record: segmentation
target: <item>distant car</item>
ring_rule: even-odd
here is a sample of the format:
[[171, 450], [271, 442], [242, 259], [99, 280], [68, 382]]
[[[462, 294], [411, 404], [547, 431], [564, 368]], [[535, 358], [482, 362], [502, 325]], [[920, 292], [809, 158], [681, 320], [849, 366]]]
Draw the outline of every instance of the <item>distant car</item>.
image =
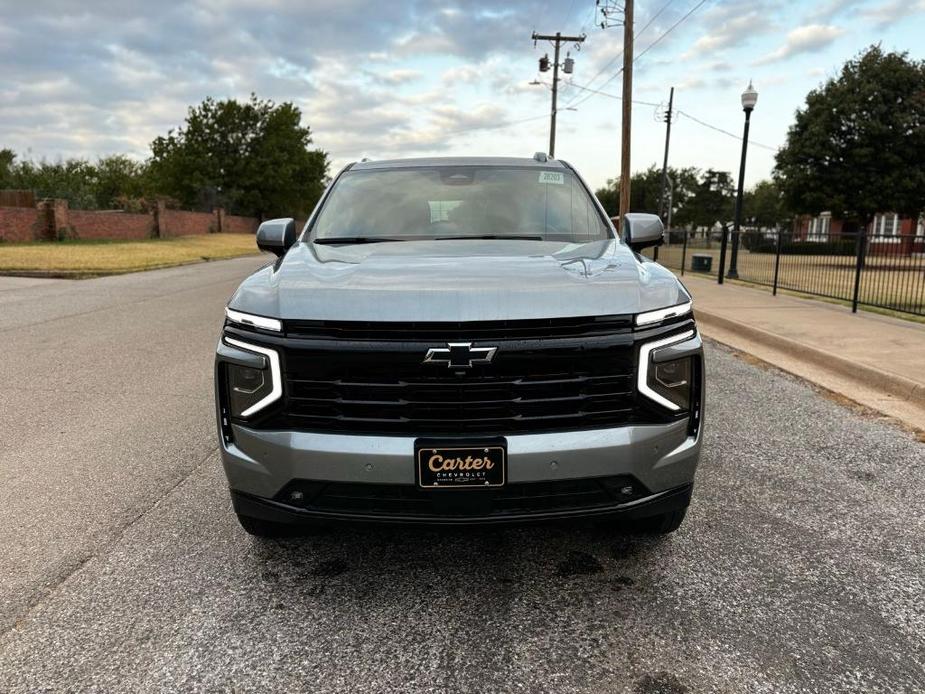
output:
[[256, 236], [259, 247], [280, 257], [245, 280], [231, 298], [217, 352], [215, 378], [221, 453], [236, 513], [246, 531], [263, 537], [288, 533], [295, 526], [323, 521], [443, 524], [516, 522], [581, 517], [622, 518], [653, 532], [671, 532], [681, 524], [689, 501], [701, 446], [704, 375], [702, 349], [688, 292], [672, 273], [637, 252], [662, 242], [663, 226], [654, 215], [626, 214], [621, 239], [587, 185], [569, 164], [538, 155], [533, 158], [447, 158], [352, 163], [337, 175], [300, 234], [291, 218], [263, 222]]

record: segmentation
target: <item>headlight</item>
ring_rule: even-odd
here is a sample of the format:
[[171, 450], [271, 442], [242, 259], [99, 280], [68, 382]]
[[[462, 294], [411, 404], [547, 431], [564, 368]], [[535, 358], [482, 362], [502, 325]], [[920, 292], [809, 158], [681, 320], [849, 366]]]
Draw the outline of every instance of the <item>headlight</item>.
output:
[[691, 357], [685, 357], [680, 359], [654, 364], [649, 373], [649, 380], [648, 384], [651, 389], [673, 403], [680, 409], [685, 410], [689, 408], [691, 391]]
[[692, 306], [692, 302], [687, 302], [677, 305], [649, 312], [637, 314], [635, 322], [637, 326], [649, 325], [657, 323], [667, 319], [681, 316], [691, 312]]
[[225, 340], [228, 344], [243, 350], [263, 355], [266, 359], [264, 367], [260, 368], [229, 363], [225, 364], [228, 401], [231, 416], [246, 418], [261, 410], [281, 397], [282, 392], [279, 356], [275, 350], [226, 337]]
[[225, 312], [227, 318], [232, 322], [278, 332], [282, 331], [282, 324], [280, 320], [241, 312], [230, 309], [226, 307]]
[[637, 386], [640, 393], [670, 410], [678, 411], [690, 408], [692, 381], [692, 357], [685, 357], [656, 363], [652, 361], [653, 352], [661, 348], [689, 340], [696, 334], [691, 330], [665, 339], [643, 344], [640, 348]]

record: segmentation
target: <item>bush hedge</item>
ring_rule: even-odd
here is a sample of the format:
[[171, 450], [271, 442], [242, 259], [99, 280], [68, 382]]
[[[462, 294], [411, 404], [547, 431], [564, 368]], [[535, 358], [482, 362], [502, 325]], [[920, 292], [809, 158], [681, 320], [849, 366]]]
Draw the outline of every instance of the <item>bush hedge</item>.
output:
[[[785, 237], [781, 242], [780, 255], [816, 255], [835, 256], [854, 255], [856, 251], [856, 244], [854, 239], [842, 239], [824, 242], [804, 241], [794, 241]], [[764, 253], [773, 254], [777, 252], [777, 238], [755, 237], [743, 236], [742, 242], [744, 247], [753, 253]]]

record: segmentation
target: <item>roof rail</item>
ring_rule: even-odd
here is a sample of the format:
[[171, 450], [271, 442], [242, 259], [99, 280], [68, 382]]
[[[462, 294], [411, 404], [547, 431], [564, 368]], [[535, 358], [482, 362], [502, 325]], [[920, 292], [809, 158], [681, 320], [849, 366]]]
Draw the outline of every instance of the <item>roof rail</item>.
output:
[[539, 162], [547, 162], [549, 158], [546, 153], [542, 152], [537, 152], [533, 155], [533, 159]]

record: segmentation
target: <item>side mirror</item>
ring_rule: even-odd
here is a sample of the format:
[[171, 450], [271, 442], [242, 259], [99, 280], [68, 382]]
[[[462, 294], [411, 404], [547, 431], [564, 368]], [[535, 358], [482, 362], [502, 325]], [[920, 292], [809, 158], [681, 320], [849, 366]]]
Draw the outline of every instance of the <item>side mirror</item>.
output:
[[661, 246], [664, 240], [664, 227], [662, 221], [657, 215], [645, 213], [625, 213], [623, 221], [623, 229], [622, 236], [625, 243], [637, 252], [644, 248], [654, 246]]
[[278, 256], [285, 254], [286, 250], [294, 244], [298, 235], [294, 218], [281, 218], [265, 221], [259, 225], [256, 235], [256, 242], [260, 250], [272, 252]]

